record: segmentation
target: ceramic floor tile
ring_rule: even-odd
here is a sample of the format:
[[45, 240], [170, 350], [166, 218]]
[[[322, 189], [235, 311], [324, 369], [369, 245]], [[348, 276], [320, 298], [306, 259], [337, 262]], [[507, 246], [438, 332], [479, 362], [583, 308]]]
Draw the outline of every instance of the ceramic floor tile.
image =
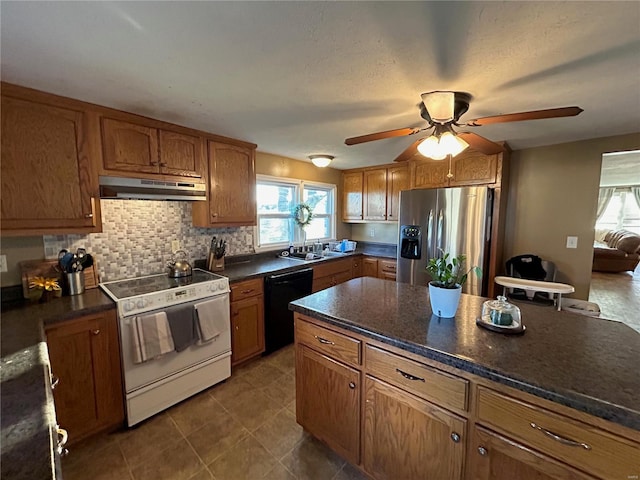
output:
[[240, 373], [245, 380], [254, 386], [259, 388], [266, 387], [278, 379], [283, 375], [283, 371], [265, 361], [255, 362]]
[[272, 470], [268, 472], [264, 478], [264, 480], [297, 480], [282, 464], [278, 463]]
[[312, 480], [324, 480], [333, 478], [344, 465], [345, 461], [326, 446], [312, 437], [306, 436], [291, 452], [281, 459], [282, 464], [299, 479]]
[[225, 406], [230, 413], [246, 428], [252, 432], [258, 428], [284, 408], [279, 404], [260, 391], [256, 390], [250, 390], [237, 395], [234, 402]]
[[283, 406], [288, 406], [291, 402], [295, 400], [295, 376], [288, 374], [284, 374], [267, 386], [263, 388], [263, 392]]
[[193, 476], [188, 479], [190, 480], [213, 480], [213, 477], [209, 470], [205, 468], [205, 469], [201, 470]]
[[301, 426], [297, 424], [294, 416], [288, 410], [284, 409], [265, 423], [253, 433], [254, 437], [272, 454], [279, 459], [292, 450], [304, 437], [304, 432]]
[[186, 440], [182, 439], [176, 443], [176, 444], [165, 450], [155, 452], [147, 456], [144, 462], [141, 463], [132, 469], [132, 473], [135, 480], [187, 480], [205, 467]]
[[72, 450], [69, 456], [63, 459], [62, 464], [63, 475], [65, 480], [84, 480], [88, 479], [97, 480], [130, 480], [131, 478], [128, 467], [120, 448], [117, 443], [111, 443], [110, 445], [102, 449], [94, 456], [81, 459], [74, 459]]
[[287, 408], [292, 414], [293, 412], [293, 414], [295, 418], [296, 412], [296, 402], [294, 399], [287, 407]]
[[140, 425], [127, 431], [127, 432], [118, 438], [119, 443], [128, 463], [132, 467], [142, 462], [151, 455], [163, 450], [174, 444], [183, 437], [173, 421], [168, 414], [164, 413], [148, 419]]
[[295, 370], [295, 351], [293, 343], [292, 345], [283, 348], [265, 357], [265, 361], [271, 365], [274, 366], [284, 372], [284, 373], [293, 374]]
[[119, 433], [112, 434], [104, 434], [93, 437], [76, 444], [72, 444], [68, 449], [74, 454], [66, 457], [62, 460], [73, 462], [75, 462], [93, 457], [98, 454], [104, 449], [110, 445], [117, 444], [117, 440]]
[[276, 466], [277, 461], [255, 438], [248, 436], [233, 447], [226, 453], [209, 465], [209, 469], [216, 480], [255, 480], [263, 478], [268, 473]]
[[248, 382], [239, 374], [234, 374], [227, 381], [209, 389], [209, 394], [214, 398], [225, 408], [234, 404], [237, 396], [250, 391], [255, 391], [256, 389], [253, 385]]
[[332, 480], [370, 480], [370, 478], [354, 466], [347, 462], [344, 466]]
[[187, 438], [189, 442], [205, 464], [209, 464], [244, 438], [249, 435], [248, 431], [226, 411], [220, 410], [213, 414], [207, 423], [199, 429], [191, 433]]
[[211, 418], [216, 416], [219, 411], [223, 410], [221, 404], [216, 400], [206, 391], [205, 391], [171, 408], [168, 413], [174, 421], [184, 436], [186, 436], [201, 427]]

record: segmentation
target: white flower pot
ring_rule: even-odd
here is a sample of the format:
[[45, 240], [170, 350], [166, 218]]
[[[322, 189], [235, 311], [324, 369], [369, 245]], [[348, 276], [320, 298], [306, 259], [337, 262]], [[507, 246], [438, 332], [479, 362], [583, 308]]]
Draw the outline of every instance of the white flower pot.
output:
[[454, 317], [458, 307], [461, 295], [461, 285], [454, 289], [441, 288], [433, 285], [433, 282], [429, 282], [429, 294], [432, 311], [436, 316], [447, 318]]

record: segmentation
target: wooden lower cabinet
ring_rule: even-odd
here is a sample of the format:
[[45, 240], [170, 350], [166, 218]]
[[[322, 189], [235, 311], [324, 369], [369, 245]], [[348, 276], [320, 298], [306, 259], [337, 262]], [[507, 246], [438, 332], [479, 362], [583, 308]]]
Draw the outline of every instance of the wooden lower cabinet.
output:
[[360, 403], [361, 373], [357, 370], [317, 352], [301, 344], [296, 351], [296, 388], [298, 393], [296, 397], [296, 415], [298, 423], [349, 461], [355, 464], [359, 464], [360, 442]]
[[353, 259], [345, 258], [343, 259], [322, 263], [313, 267], [313, 281], [312, 292], [314, 293], [347, 281], [353, 278], [352, 269]]
[[232, 365], [236, 365], [265, 352], [263, 279], [255, 279], [231, 285], [231, 327], [232, 349]]
[[441, 479], [454, 480], [462, 478], [466, 438], [466, 420], [450, 413], [432, 404], [367, 375], [365, 382], [364, 428], [363, 449], [363, 468], [375, 478], [389, 480], [401, 479], [406, 480]]
[[102, 430], [121, 425], [124, 420], [124, 404], [120, 363], [120, 352], [115, 309], [104, 312], [54, 324], [45, 328], [52, 375], [60, 380], [54, 390], [54, 397], [57, 421], [60, 426], [68, 431], [70, 445]]
[[547, 480], [595, 480], [595, 477], [582, 473], [571, 467], [555, 460], [526, 446], [477, 425], [473, 432], [468, 455], [468, 463], [466, 480], [505, 480], [524, 479]]
[[377, 277], [378, 271], [378, 259], [374, 258], [364, 258], [362, 262], [362, 276]]
[[357, 278], [362, 276], [363, 265], [363, 257], [359, 255], [352, 259], [352, 278]]
[[396, 267], [397, 261], [393, 259], [376, 258], [369, 257], [362, 259], [362, 276], [368, 276], [396, 281]]

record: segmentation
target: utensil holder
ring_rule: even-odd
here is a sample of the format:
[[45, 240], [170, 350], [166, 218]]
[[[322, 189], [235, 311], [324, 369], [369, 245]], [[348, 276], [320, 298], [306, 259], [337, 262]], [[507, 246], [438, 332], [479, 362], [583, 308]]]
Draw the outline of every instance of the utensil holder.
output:
[[66, 284], [68, 285], [69, 295], [78, 295], [84, 293], [85, 289], [85, 281], [84, 274], [81, 270], [76, 272], [65, 273]]

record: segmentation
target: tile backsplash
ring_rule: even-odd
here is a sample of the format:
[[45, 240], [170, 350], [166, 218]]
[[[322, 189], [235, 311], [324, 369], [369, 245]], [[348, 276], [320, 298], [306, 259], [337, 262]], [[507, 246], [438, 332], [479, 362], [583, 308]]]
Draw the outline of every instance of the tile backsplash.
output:
[[171, 242], [177, 239], [180, 243], [180, 248], [186, 251], [190, 261], [206, 258], [212, 236], [227, 239], [227, 255], [254, 253], [253, 241], [254, 227], [201, 228], [192, 226], [191, 202], [156, 201], [144, 200], [103, 200], [101, 202], [103, 233], [83, 235], [48, 235], [43, 237], [46, 258], [56, 258], [59, 251], [64, 248], [74, 251], [82, 246], [97, 259], [98, 271], [101, 282], [165, 272], [166, 263], [171, 257]]

